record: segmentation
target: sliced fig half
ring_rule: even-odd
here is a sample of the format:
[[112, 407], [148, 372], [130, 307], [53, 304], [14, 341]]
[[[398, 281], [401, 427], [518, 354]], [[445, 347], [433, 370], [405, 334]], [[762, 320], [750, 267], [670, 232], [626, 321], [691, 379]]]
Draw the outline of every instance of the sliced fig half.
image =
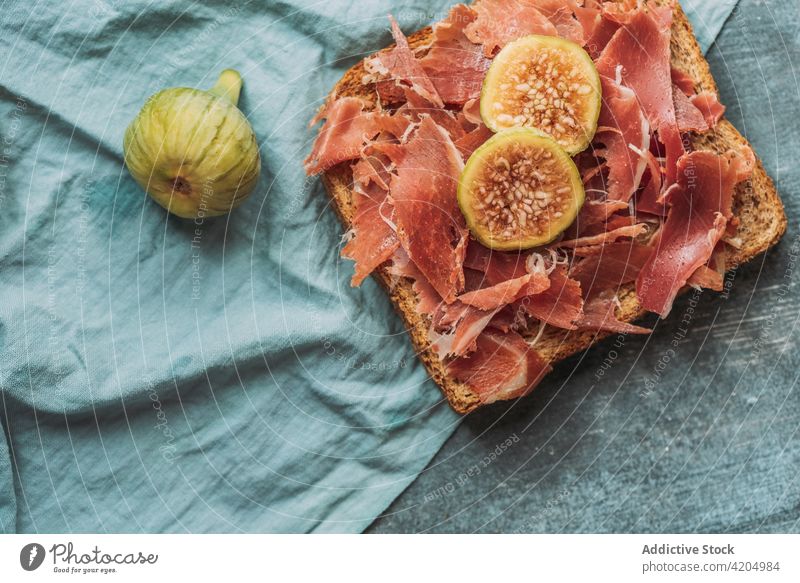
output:
[[522, 250], [546, 244], [558, 237], [575, 219], [585, 197], [581, 176], [571, 157], [553, 140], [530, 129], [518, 128], [503, 131], [494, 135], [470, 156], [460, 178], [458, 190], [458, 202], [470, 230], [478, 241], [489, 248], [501, 251]]
[[602, 101], [599, 75], [589, 55], [576, 43], [557, 37], [530, 35], [519, 39], [505, 46], [493, 61], [484, 80], [480, 104], [481, 115], [486, 125], [495, 132], [514, 127], [525, 127], [535, 129], [550, 136], [568, 153], [575, 154], [586, 149], [595, 134]]

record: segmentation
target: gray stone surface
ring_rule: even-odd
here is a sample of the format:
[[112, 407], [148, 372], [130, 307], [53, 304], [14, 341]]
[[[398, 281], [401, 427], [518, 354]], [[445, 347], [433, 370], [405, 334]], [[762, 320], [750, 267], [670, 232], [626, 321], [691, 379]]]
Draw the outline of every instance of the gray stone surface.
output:
[[[797, 2], [742, 0], [708, 56], [730, 118], [753, 143], [784, 198], [790, 227], [780, 246], [728, 276], [731, 290], [727, 297], [708, 292], [679, 299], [669, 320], [658, 323], [651, 338], [610, 339], [560, 365], [531, 397], [515, 403], [497, 405], [469, 416], [424, 472], [368, 530], [378, 532], [800, 532], [800, 393], [798, 389], [798, 285], [800, 264], [792, 265], [800, 246], [797, 222], [800, 199], [800, 100], [796, 67], [800, 62], [800, 6]], [[659, 361], [665, 363], [658, 379]]]

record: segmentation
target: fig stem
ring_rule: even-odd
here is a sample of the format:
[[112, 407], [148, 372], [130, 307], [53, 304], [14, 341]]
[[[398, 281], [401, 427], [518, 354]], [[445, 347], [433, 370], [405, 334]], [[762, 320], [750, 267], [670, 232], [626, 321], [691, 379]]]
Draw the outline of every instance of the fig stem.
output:
[[242, 85], [242, 80], [241, 75], [235, 70], [229, 69], [222, 71], [215, 85], [207, 92], [230, 101], [233, 105], [237, 105]]

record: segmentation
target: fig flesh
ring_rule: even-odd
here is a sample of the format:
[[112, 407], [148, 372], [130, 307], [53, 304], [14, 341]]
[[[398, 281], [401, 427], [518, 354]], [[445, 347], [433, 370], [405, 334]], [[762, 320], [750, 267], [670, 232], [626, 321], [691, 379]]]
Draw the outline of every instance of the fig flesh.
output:
[[572, 159], [555, 141], [531, 129], [517, 128], [497, 133], [473, 153], [467, 162], [460, 178], [458, 190], [458, 203], [471, 232], [480, 243], [492, 249], [500, 251], [522, 250], [546, 244], [557, 238], [575, 219], [585, 197], [581, 176]]
[[495, 132], [514, 127], [524, 127], [533, 129], [552, 137], [568, 154], [575, 154], [586, 149], [595, 134], [602, 101], [599, 75], [589, 55], [577, 43], [557, 37], [530, 35], [512, 42], [502, 49], [492, 63], [484, 80], [480, 103], [481, 115], [485, 124]]

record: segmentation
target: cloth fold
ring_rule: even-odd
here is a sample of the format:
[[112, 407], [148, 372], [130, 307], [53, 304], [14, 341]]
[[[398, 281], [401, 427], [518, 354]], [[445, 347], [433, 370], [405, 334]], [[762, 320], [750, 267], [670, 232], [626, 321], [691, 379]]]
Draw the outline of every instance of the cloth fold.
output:
[[[305, 126], [341, 74], [359, 59], [391, 42], [385, 14], [393, 12], [405, 30], [412, 31], [444, 16], [450, 2], [327, 2], [297, 0], [266, 3], [102, 2], [30, 7], [18, 3], [0, 16], [0, 44], [6, 57], [0, 68], [0, 291], [0, 383], [4, 439], [0, 443], [0, 529], [7, 532], [361, 532], [422, 470], [459, 423], [418, 361], [391, 304], [373, 280], [351, 290], [352, 265], [338, 257], [342, 232], [318, 181], [304, 178], [301, 163], [314, 136]], [[194, 223], [169, 216], [140, 190], [124, 168], [121, 149], [123, 131], [150, 94], [169, 86], [211, 87], [220, 70], [239, 69], [245, 81], [240, 107], [254, 125], [262, 155], [262, 179], [254, 195], [230, 216]], [[725, 21], [720, 11], [698, 3], [692, 18], [709, 30]]]

